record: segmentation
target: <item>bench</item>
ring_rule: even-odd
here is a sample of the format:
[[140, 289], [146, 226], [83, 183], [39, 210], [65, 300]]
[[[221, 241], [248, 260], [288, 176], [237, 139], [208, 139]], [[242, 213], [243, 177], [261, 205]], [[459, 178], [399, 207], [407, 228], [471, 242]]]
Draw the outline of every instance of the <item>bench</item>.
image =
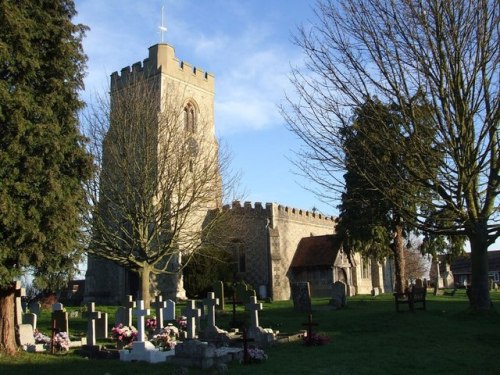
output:
[[404, 293], [394, 293], [396, 311], [399, 312], [399, 305], [408, 305], [410, 311], [415, 311], [415, 304], [422, 304], [421, 309], [426, 311], [426, 292], [427, 294], [426, 288], [413, 287]]

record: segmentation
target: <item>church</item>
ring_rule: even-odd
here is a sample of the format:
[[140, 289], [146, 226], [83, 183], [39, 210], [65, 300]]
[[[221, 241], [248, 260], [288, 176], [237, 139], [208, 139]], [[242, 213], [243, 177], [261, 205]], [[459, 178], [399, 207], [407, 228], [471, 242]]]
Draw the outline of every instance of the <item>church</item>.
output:
[[[194, 226], [202, 227], [213, 210], [222, 210], [245, 227], [244, 231], [229, 234], [233, 239], [230, 249], [234, 260], [235, 274], [256, 290], [259, 297], [277, 300], [287, 300], [291, 298], [291, 282], [306, 281], [310, 283], [312, 296], [329, 296], [331, 285], [338, 280], [346, 283], [348, 295], [363, 294], [375, 294], [392, 291], [392, 262], [364, 258], [358, 253], [345, 252], [335, 233], [335, 219], [315, 212], [269, 203], [234, 202], [230, 205], [222, 206], [219, 178], [215, 178], [207, 188], [212, 196], [187, 219]], [[192, 139], [196, 139], [196, 132], [203, 133], [201, 139], [189, 147], [206, 158], [218, 152], [215, 136], [214, 110], [215, 80], [214, 76], [177, 58], [173, 47], [165, 43], [160, 43], [149, 48], [149, 55], [145, 60], [126, 67], [111, 75], [111, 117], [117, 104], [114, 95], [129, 89], [139, 81], [144, 85], [153, 85], [159, 94], [147, 100], [153, 100], [158, 111], [167, 106], [177, 106], [186, 132], [190, 133]], [[139, 290], [137, 275], [110, 260], [89, 255], [84, 300], [104, 304], [121, 304], [129, 294], [136, 296]], [[186, 298], [182, 283], [182, 274], [175, 277], [165, 276], [150, 289], [152, 295], [161, 293], [164, 297], [178, 300]], [[182, 99], [174, 104], [165, 102], [164, 93], [175, 94]], [[107, 142], [111, 144], [119, 142], [111, 129], [107, 135]], [[120, 167], [108, 161], [103, 170], [116, 171]], [[109, 159], [106, 155], [106, 145], [103, 145], [103, 159]], [[115, 186], [121, 186], [119, 178], [115, 177]], [[158, 133], [162, 125], [158, 123], [154, 127]], [[112, 187], [101, 186], [101, 192]], [[156, 135], [155, 139], [159, 143], [160, 136]]]

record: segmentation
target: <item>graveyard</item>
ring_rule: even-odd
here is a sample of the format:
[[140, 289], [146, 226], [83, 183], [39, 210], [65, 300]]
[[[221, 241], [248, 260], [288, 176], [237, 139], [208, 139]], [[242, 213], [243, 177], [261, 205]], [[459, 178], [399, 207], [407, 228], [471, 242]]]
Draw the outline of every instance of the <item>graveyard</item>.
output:
[[[392, 293], [375, 296], [360, 295], [348, 298], [343, 308], [332, 308], [330, 298], [312, 298], [310, 314], [294, 307], [293, 301], [254, 301], [248, 305], [238, 304], [233, 307], [227, 299], [223, 311], [210, 308], [215, 303], [213, 294], [208, 296], [205, 301], [190, 301], [177, 303], [172, 314], [178, 317], [183, 315], [197, 323], [190, 325], [184, 335], [184, 342], [196, 342], [192, 339], [204, 332], [214, 335], [230, 330], [236, 320], [240, 326], [249, 328], [259, 326], [275, 333], [275, 341], [269, 345], [259, 342], [268, 359], [258, 363], [254, 361], [246, 364], [241, 356], [227, 362], [227, 374], [361, 374], [499, 373], [500, 365], [496, 357], [500, 332], [500, 316], [495, 312], [479, 316], [468, 311], [468, 302], [464, 289], [452, 293], [444, 293], [438, 296], [428, 293], [427, 309], [411, 311], [403, 308], [396, 312]], [[78, 307], [62, 307], [67, 314], [66, 324], [72, 344], [68, 350], [36, 352], [20, 352], [14, 357], [0, 357], [0, 374], [28, 374], [176, 374], [186, 367], [189, 374], [215, 374], [220, 372], [212, 366], [205, 368], [186, 363], [161, 360], [157, 363], [149, 363], [137, 358], [121, 358], [111, 334], [117, 314], [119, 320], [132, 319], [131, 325], [143, 327], [139, 340], [143, 340], [143, 349], [151, 345], [144, 336], [147, 332], [146, 320], [155, 315], [155, 306], [166, 306], [166, 302], [157, 299], [148, 310], [130, 300], [130, 308], [137, 311], [128, 317], [119, 306], [96, 306], [92, 304]], [[50, 337], [53, 311], [43, 309], [38, 312], [36, 325], [39, 331]], [[312, 334], [327, 338], [323, 345], [307, 345], [297, 333], [303, 334], [308, 331]], [[92, 352], [92, 347], [109, 348], [111, 354], [107, 359]], [[248, 329], [247, 345], [254, 346], [259, 336], [252, 338]], [[500, 303], [500, 293], [492, 290], [491, 295], [494, 303]], [[108, 332], [99, 331], [104, 322]], [[133, 356], [134, 348], [126, 353]], [[241, 336], [233, 340], [242, 342]], [[205, 311], [199, 308], [204, 305]]]

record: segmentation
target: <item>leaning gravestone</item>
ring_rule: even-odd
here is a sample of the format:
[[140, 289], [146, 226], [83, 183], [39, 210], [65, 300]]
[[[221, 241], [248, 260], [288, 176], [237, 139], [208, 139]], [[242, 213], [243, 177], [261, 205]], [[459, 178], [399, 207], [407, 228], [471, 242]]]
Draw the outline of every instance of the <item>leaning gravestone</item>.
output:
[[336, 281], [332, 286], [332, 292], [331, 296], [330, 305], [335, 309], [341, 308], [346, 306], [346, 300], [347, 288], [346, 284], [340, 281]]
[[295, 310], [301, 312], [311, 312], [311, 302], [310, 289], [309, 282], [296, 282], [291, 284], [291, 290], [292, 298]]

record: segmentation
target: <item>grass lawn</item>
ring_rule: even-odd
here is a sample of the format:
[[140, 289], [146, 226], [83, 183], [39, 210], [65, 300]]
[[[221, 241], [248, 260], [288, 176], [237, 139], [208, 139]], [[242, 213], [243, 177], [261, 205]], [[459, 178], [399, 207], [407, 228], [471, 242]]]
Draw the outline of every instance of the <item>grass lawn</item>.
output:
[[[428, 296], [427, 311], [405, 312], [396, 313], [392, 295], [387, 294], [376, 297], [358, 296], [348, 299], [348, 307], [337, 311], [328, 310], [328, 299], [313, 299], [313, 318], [318, 324], [314, 331], [330, 336], [331, 342], [325, 346], [307, 347], [301, 343], [283, 344], [266, 349], [269, 358], [267, 362], [245, 366], [237, 363], [229, 363], [229, 373], [237, 375], [252, 374], [473, 374], [500, 374], [500, 337], [500, 314], [495, 312], [479, 315], [467, 312], [468, 303], [464, 291], [460, 290], [453, 296]], [[22, 353], [13, 358], [0, 355], [0, 375], [10, 374], [23, 375], [53, 374], [94, 375], [158, 374], [167, 375], [172, 374], [173, 366], [166, 364], [127, 363], [116, 360], [92, 360], [80, 357], [70, 352], [57, 355]], [[302, 324], [308, 317], [304, 314], [294, 312], [290, 301], [264, 304], [264, 310], [260, 312], [260, 326], [277, 329], [283, 332], [296, 332], [304, 328]], [[70, 330], [73, 335], [85, 331], [85, 321], [80, 318], [70, 322]], [[231, 317], [230, 306], [226, 305], [226, 312], [216, 320], [219, 327], [226, 328]], [[49, 327], [48, 314], [41, 316], [39, 325], [42, 330]], [[500, 292], [491, 292], [495, 306], [500, 305]], [[190, 374], [212, 373], [191, 369]]]

